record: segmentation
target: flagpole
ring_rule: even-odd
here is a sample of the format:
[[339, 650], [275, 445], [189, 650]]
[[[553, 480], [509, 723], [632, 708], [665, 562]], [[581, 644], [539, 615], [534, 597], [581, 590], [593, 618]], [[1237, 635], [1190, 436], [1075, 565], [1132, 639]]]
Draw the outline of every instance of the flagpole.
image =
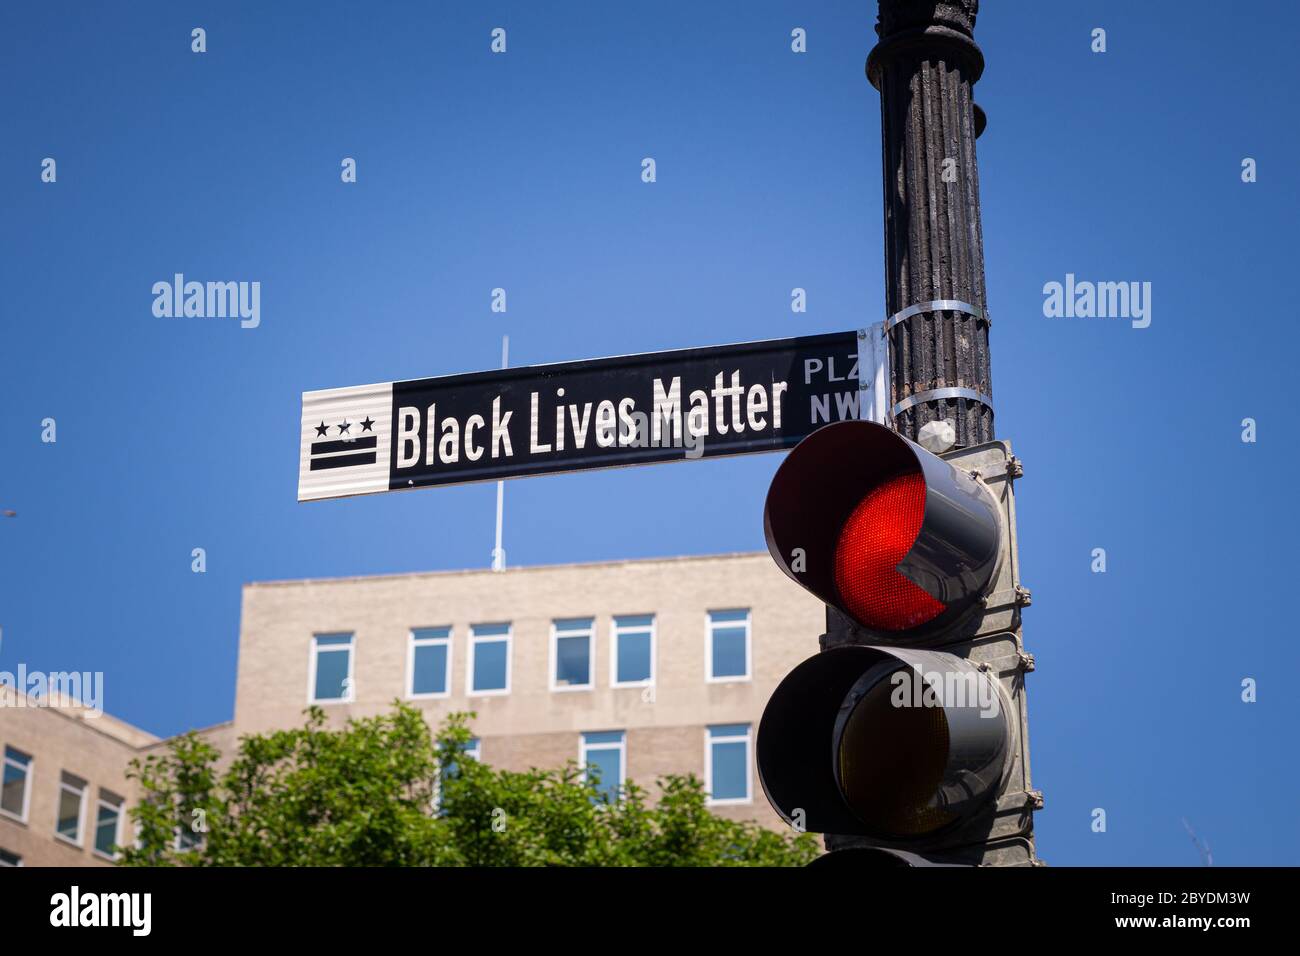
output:
[[[502, 544], [503, 514], [504, 481], [499, 480], [497, 484], [495, 538], [495, 545], [492, 555], [492, 571], [505, 571], [505, 554]], [[508, 368], [508, 350], [509, 344], [508, 335], [503, 335], [501, 369]]]

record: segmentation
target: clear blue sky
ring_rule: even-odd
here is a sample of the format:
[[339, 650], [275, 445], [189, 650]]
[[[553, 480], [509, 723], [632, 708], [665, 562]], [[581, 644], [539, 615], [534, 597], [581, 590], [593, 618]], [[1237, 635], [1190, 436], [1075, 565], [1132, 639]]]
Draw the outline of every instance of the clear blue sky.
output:
[[[493, 368], [505, 332], [520, 364], [852, 329], [883, 312], [878, 96], [864, 78], [874, 3], [222, 3], [20, 3], [0, 10], [0, 285], [0, 506], [21, 512], [0, 522], [0, 669], [104, 670], [108, 711], [163, 735], [227, 719], [232, 711], [241, 584], [252, 580], [487, 566], [492, 542], [494, 487], [482, 485], [300, 505], [295, 502], [300, 395], [303, 390]], [[1297, 635], [1291, 612], [1297, 520], [1278, 482], [1295, 468], [1294, 384], [1282, 336], [1295, 334], [1296, 129], [1292, 77], [1298, 36], [1291, 4], [988, 3], [976, 30], [989, 65], [976, 93], [991, 122], [979, 145], [998, 429], [1027, 465], [1019, 490], [1023, 576], [1035, 595], [1024, 632], [1040, 668], [1030, 679], [1034, 779], [1047, 796], [1038, 824], [1040, 853], [1053, 864], [1197, 864], [1185, 816], [1225, 864], [1298, 864]], [[513, 565], [762, 549], [761, 503], [777, 454], [514, 481], [507, 489], [507, 551]], [[150, 287], [173, 276], [261, 281], [261, 326], [153, 317]], [[1065, 278], [1151, 281], [1153, 324], [1043, 317], [1043, 284]], [[489, 30], [508, 29], [508, 54], [490, 55]], [[191, 27], [207, 28], [208, 53], [190, 53]], [[359, 183], [340, 183], [342, 157], [357, 158]], [[789, 52], [794, 26], [808, 29], [808, 54]], [[788, 308], [794, 286], [809, 290], [806, 316]], [[1258, 418], [1259, 442], [1242, 444], [1240, 420]], [[495, 286], [508, 289], [508, 314], [488, 310]], [[1258, 160], [1258, 183], [1240, 182], [1242, 157]], [[1106, 28], [1108, 53], [1089, 52], [1092, 28]], [[193, 547], [207, 549], [208, 573], [190, 573]], [[1242, 678], [1258, 680], [1258, 703], [1240, 702]], [[57, 159], [57, 184], [40, 183], [40, 161]], [[657, 159], [658, 183], [640, 182], [644, 156]], [[1090, 831], [1092, 808], [1107, 809], [1108, 833]], [[1107, 549], [1108, 573], [1089, 572], [1095, 547]], [[57, 444], [40, 442], [43, 418], [57, 419]]]

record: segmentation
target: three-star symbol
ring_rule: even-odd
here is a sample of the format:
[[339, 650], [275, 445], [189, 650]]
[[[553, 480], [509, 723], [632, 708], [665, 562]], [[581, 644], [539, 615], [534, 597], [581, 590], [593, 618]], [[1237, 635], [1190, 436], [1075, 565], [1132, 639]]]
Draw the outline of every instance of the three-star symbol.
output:
[[[318, 437], [322, 437], [327, 436], [329, 427], [323, 420], [319, 425], [313, 426]], [[359, 423], [365, 432], [373, 432], [373, 427], [376, 423], [368, 416]], [[340, 435], [348, 434], [352, 424], [345, 419], [342, 423], [336, 426]]]

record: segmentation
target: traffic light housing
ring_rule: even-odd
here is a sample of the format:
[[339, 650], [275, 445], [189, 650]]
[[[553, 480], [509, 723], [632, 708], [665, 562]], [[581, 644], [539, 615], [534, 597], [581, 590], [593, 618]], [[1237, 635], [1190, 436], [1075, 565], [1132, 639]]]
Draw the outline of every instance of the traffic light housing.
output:
[[821, 636], [822, 652], [801, 663], [776, 687], [760, 723], [757, 741], [759, 777], [768, 799], [783, 818], [800, 829], [826, 834], [832, 854], [817, 865], [1028, 864], [1036, 862], [1032, 839], [1032, 812], [1042, 801], [1030, 784], [1023, 676], [1034, 664], [1022, 648], [1019, 611], [1029, 600], [1017, 577], [1012, 481], [1021, 471], [1006, 442], [993, 442], [938, 457], [880, 424], [848, 420], [823, 427], [794, 448], [773, 478], [765, 509], [765, 532], [770, 552], [785, 573], [827, 604], [827, 633]]
[[883, 426], [865, 421], [846, 421], [823, 427], [806, 438], [789, 455], [772, 480], [765, 509], [765, 535], [771, 554], [785, 573], [828, 604], [838, 607], [877, 642], [921, 646], [943, 640], [980, 609], [980, 601], [991, 585], [1001, 554], [1002, 531], [997, 500], [984, 483]]

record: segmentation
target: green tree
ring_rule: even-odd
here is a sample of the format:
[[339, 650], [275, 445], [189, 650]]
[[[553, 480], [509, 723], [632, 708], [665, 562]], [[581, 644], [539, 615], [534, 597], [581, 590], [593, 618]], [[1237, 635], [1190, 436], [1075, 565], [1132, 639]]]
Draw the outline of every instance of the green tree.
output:
[[122, 849], [123, 865], [262, 866], [569, 866], [803, 866], [820, 852], [814, 837], [724, 819], [709, 811], [701, 783], [693, 776], [669, 775], [658, 780], [659, 798], [652, 806], [644, 789], [630, 784], [611, 802], [573, 761], [560, 768], [505, 771], [465, 757], [473, 714], [452, 714], [434, 736], [419, 711], [399, 702], [390, 714], [349, 720], [342, 729], [330, 729], [320, 708], [308, 709], [305, 727], [243, 737], [229, 765], [221, 770], [219, 751], [193, 733], [172, 740], [166, 752], [133, 761], [129, 775], [141, 783], [142, 801], [130, 811], [139, 831], [138, 845]]

